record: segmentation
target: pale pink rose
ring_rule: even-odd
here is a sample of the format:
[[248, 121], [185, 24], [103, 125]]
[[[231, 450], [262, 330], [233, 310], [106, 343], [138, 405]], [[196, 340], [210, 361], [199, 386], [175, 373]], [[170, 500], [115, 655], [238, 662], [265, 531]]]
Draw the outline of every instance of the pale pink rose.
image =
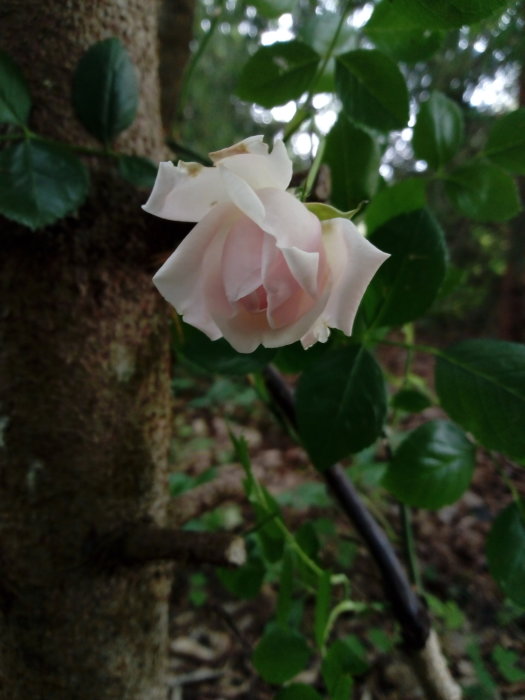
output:
[[190, 324], [200, 329], [213, 340], [223, 337], [239, 352], [250, 353], [261, 344], [266, 347], [279, 347], [301, 340], [304, 348], [328, 338], [330, 328], [337, 328], [350, 335], [359, 303], [374, 274], [388, 255], [377, 249], [362, 236], [353, 223], [342, 217], [321, 221], [290, 193], [286, 192], [292, 173], [292, 165], [283, 143], [277, 140], [270, 154], [260, 135], [210, 155], [215, 166], [207, 167], [192, 163], [161, 163], [151, 196], [143, 209], [165, 219], [198, 222], [153, 278], [160, 292]]

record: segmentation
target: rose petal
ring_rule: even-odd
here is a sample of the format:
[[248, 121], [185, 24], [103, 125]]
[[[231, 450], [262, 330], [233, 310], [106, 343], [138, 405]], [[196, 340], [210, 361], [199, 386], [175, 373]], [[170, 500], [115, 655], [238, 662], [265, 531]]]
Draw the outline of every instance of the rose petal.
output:
[[242, 216], [235, 221], [227, 237], [222, 256], [222, 275], [226, 296], [230, 302], [234, 302], [254, 292], [262, 283], [262, 272], [261, 274], [263, 240], [266, 235], [255, 223], [246, 217]]
[[216, 168], [206, 167], [196, 163], [188, 163], [180, 162], [176, 168], [170, 161], [160, 163], [156, 180], [148, 201], [142, 207], [145, 211], [165, 219], [181, 221], [200, 221], [216, 204], [228, 201], [228, 195], [222, 177]]
[[268, 152], [268, 147], [263, 141], [263, 135], [254, 135], [256, 136], [249, 137], [229, 147], [208, 154], [213, 163], [216, 164], [231, 156], [242, 154], [251, 154], [266, 155]]
[[274, 144], [272, 153], [263, 155], [253, 152], [240, 154], [233, 154], [228, 157], [224, 157], [219, 161], [221, 165], [237, 175], [246, 182], [255, 190], [267, 188], [274, 188], [284, 191], [289, 185], [292, 175], [292, 164], [283, 141], [277, 140]]
[[[188, 322], [204, 331], [210, 338], [215, 339], [221, 335], [210, 313], [207, 294], [204, 285], [206, 278], [202, 273], [205, 260], [214, 257], [216, 267], [220, 258], [226, 235], [236, 215], [236, 209], [230, 204], [223, 204], [218, 206], [198, 223], [153, 277], [154, 283], [162, 295]], [[218, 301], [216, 292], [213, 297]]]
[[390, 256], [377, 248], [363, 237], [353, 223], [345, 219], [337, 218], [322, 222], [323, 242], [332, 275], [330, 295], [320, 320], [329, 327], [340, 329], [347, 335], [351, 334], [353, 324], [359, 305], [368, 285], [381, 265]]
[[281, 250], [293, 276], [305, 291], [314, 297], [317, 293], [319, 279], [320, 263], [319, 252], [322, 248], [321, 241], [321, 225], [317, 217], [308, 211], [305, 206], [289, 193], [273, 189], [258, 190], [259, 197], [264, 206], [266, 213], [262, 228], [270, 234], [275, 240], [277, 248]]
[[223, 180], [224, 186], [229, 198], [244, 214], [255, 222], [260, 225], [263, 221], [265, 217], [265, 209], [263, 204], [250, 185], [238, 176], [221, 165], [218, 165], [218, 171]]

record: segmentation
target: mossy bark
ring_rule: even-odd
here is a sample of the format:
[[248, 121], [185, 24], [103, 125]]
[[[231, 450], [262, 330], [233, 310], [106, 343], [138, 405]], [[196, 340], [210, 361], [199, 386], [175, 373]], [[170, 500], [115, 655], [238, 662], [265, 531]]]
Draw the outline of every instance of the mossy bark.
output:
[[[139, 207], [145, 196], [116, 178], [110, 163], [92, 161], [92, 193], [79, 213], [35, 234], [2, 219], [0, 275], [2, 306], [0, 326], [0, 700], [166, 700], [167, 607], [171, 574], [169, 565], [123, 566], [97, 557], [101, 539], [142, 521], [165, 525], [167, 505], [166, 471], [171, 422], [167, 310], [151, 283], [151, 261], [158, 252], [159, 238]], [[85, 145], [94, 145], [72, 114], [70, 95], [72, 71], [79, 57], [95, 41], [115, 35], [125, 44], [138, 68], [142, 97], [137, 121], [119, 138], [118, 149], [159, 159], [163, 154], [159, 96], [156, 3], [139, 0], [85, 2], [81, 0], [4, 0], [0, 8], [0, 44], [22, 68], [33, 95], [32, 127], [48, 137]]]

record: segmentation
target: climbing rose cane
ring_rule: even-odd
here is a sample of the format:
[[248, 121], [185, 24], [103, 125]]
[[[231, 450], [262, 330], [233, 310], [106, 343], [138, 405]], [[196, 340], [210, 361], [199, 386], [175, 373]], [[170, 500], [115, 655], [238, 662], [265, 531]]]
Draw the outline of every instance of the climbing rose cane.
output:
[[321, 221], [291, 194], [286, 191], [292, 177], [292, 165], [282, 141], [276, 141], [271, 154], [260, 136], [254, 136], [226, 149], [210, 154], [214, 167], [205, 167], [195, 163], [161, 163], [152, 193], [143, 209], [164, 219], [199, 222], [152, 279], [160, 292], [190, 324], [200, 329], [213, 340], [223, 337], [239, 352], [250, 353], [261, 344], [266, 347], [280, 347], [300, 340], [304, 347], [327, 340], [331, 327], [350, 335], [359, 303], [374, 274], [388, 256], [369, 243], [348, 219], [338, 218]]

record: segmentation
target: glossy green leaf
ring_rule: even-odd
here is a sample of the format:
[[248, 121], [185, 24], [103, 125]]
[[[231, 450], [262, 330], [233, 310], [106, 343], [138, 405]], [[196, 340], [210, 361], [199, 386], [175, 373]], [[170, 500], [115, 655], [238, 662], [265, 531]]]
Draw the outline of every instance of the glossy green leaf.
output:
[[425, 60], [432, 56], [442, 43], [443, 37], [442, 32], [435, 31], [431, 28], [427, 29], [411, 26], [404, 17], [400, 16], [397, 10], [397, 6], [388, 0], [383, 0], [377, 4], [371, 17], [364, 29], [366, 35], [372, 40], [376, 47], [397, 61], [402, 61], [410, 63]]
[[339, 56], [336, 61], [336, 91], [342, 102], [344, 112], [348, 118], [359, 124], [382, 131], [401, 129], [406, 125], [409, 116], [408, 93], [405, 81], [397, 65], [380, 51], [359, 49]]
[[456, 103], [438, 91], [433, 91], [429, 99], [421, 104], [413, 134], [413, 146], [416, 157], [426, 161], [433, 168], [438, 169], [449, 161], [457, 152], [464, 138], [464, 123], [462, 111]]
[[151, 189], [155, 181], [158, 168], [152, 161], [147, 158], [136, 156], [128, 156], [124, 155], [118, 157], [118, 161], [117, 165], [118, 171], [121, 177], [135, 186], [141, 189]]
[[0, 50], [0, 123], [8, 123], [20, 125], [25, 125], [28, 119], [31, 106], [31, 101], [29, 92], [24, 78], [19, 68], [6, 53]]
[[415, 389], [406, 388], [399, 391], [392, 397], [392, 406], [397, 409], [407, 412], [416, 413], [422, 411], [430, 406], [431, 402], [427, 395]]
[[369, 238], [374, 245], [391, 255], [376, 274], [366, 293], [362, 310], [368, 326], [372, 323], [385, 326], [401, 325], [418, 318], [429, 308], [437, 296], [446, 272], [447, 251], [442, 230], [428, 211], [419, 210], [398, 216], [378, 228]]
[[0, 214], [34, 230], [51, 224], [73, 212], [83, 203], [87, 195], [89, 179], [87, 170], [79, 159], [70, 152], [67, 148], [30, 139], [0, 151]]
[[375, 192], [379, 181], [380, 150], [376, 140], [367, 132], [353, 125], [342, 113], [329, 133], [327, 137], [322, 161], [330, 167], [331, 179], [331, 191], [330, 200], [334, 206], [344, 211], [353, 209], [365, 200], [370, 199]]
[[379, 366], [371, 354], [362, 346], [354, 345], [349, 347], [328, 352], [319, 361], [308, 367], [299, 380], [296, 395], [297, 416], [300, 436], [315, 466], [321, 471], [351, 453], [358, 452], [373, 442], [381, 433], [386, 411], [386, 400], [384, 380]]
[[252, 657], [252, 663], [260, 675], [267, 683], [280, 684], [288, 680], [305, 668], [310, 655], [310, 650], [304, 637], [292, 629], [271, 625], [265, 631], [254, 651]]
[[497, 119], [489, 134], [484, 154], [495, 164], [513, 173], [521, 175], [525, 174], [525, 108], [521, 108]]
[[283, 104], [291, 100], [299, 98], [308, 88], [316, 73], [320, 57], [314, 50], [301, 41], [294, 40], [287, 42], [278, 42], [271, 45], [261, 47], [246, 63], [241, 73], [237, 86], [236, 93], [241, 99], [254, 102], [268, 108]]
[[506, 595], [513, 601], [519, 605], [525, 607], [525, 499], [510, 504], [496, 517], [487, 541], [487, 557], [490, 571]]
[[274, 700], [322, 700], [322, 698], [311, 686], [300, 683], [295, 683], [282, 688], [276, 695]]
[[120, 133], [131, 125], [135, 118], [138, 106], [139, 90], [136, 70], [126, 50], [120, 41], [114, 37], [96, 43], [84, 54], [78, 63], [74, 74], [72, 98], [75, 111], [79, 119], [88, 132], [104, 144], [110, 145]]
[[474, 24], [497, 13], [501, 13], [509, 4], [509, 0], [441, 0], [437, 2], [433, 0], [395, 0], [395, 8], [399, 17], [399, 21], [405, 21], [408, 26], [434, 29], [441, 28], [451, 28]]
[[439, 508], [457, 501], [470, 484], [475, 464], [475, 449], [462, 430], [450, 422], [442, 420], [434, 420], [420, 426], [411, 432], [403, 441], [395, 453], [383, 480], [383, 485], [403, 503], [413, 506], [427, 508]]
[[426, 204], [426, 196], [425, 183], [422, 179], [408, 178], [381, 190], [373, 197], [365, 212], [365, 220], [367, 229], [370, 233], [387, 221], [401, 214], [425, 208]]
[[239, 353], [223, 338], [212, 342], [204, 333], [190, 325], [182, 322], [182, 339], [174, 333], [175, 345], [189, 361], [211, 373], [234, 375], [242, 375], [259, 371], [271, 361], [276, 351], [260, 347], [251, 354]]
[[305, 350], [299, 341], [279, 349], [274, 357], [272, 361], [281, 372], [290, 374], [302, 372], [307, 367], [317, 361], [332, 345], [332, 334], [327, 343], [317, 343]]
[[459, 167], [450, 174], [445, 181], [445, 190], [450, 199], [462, 214], [477, 221], [491, 221], [495, 222], [508, 220], [517, 214], [520, 210], [520, 201], [516, 183], [512, 177], [498, 166], [485, 162], [476, 162]]
[[525, 432], [524, 427], [525, 405], [525, 345], [497, 340], [475, 340], [463, 341], [441, 352], [436, 363], [436, 389], [442, 406], [451, 418], [476, 437], [485, 447], [503, 452], [518, 459], [525, 459]]

